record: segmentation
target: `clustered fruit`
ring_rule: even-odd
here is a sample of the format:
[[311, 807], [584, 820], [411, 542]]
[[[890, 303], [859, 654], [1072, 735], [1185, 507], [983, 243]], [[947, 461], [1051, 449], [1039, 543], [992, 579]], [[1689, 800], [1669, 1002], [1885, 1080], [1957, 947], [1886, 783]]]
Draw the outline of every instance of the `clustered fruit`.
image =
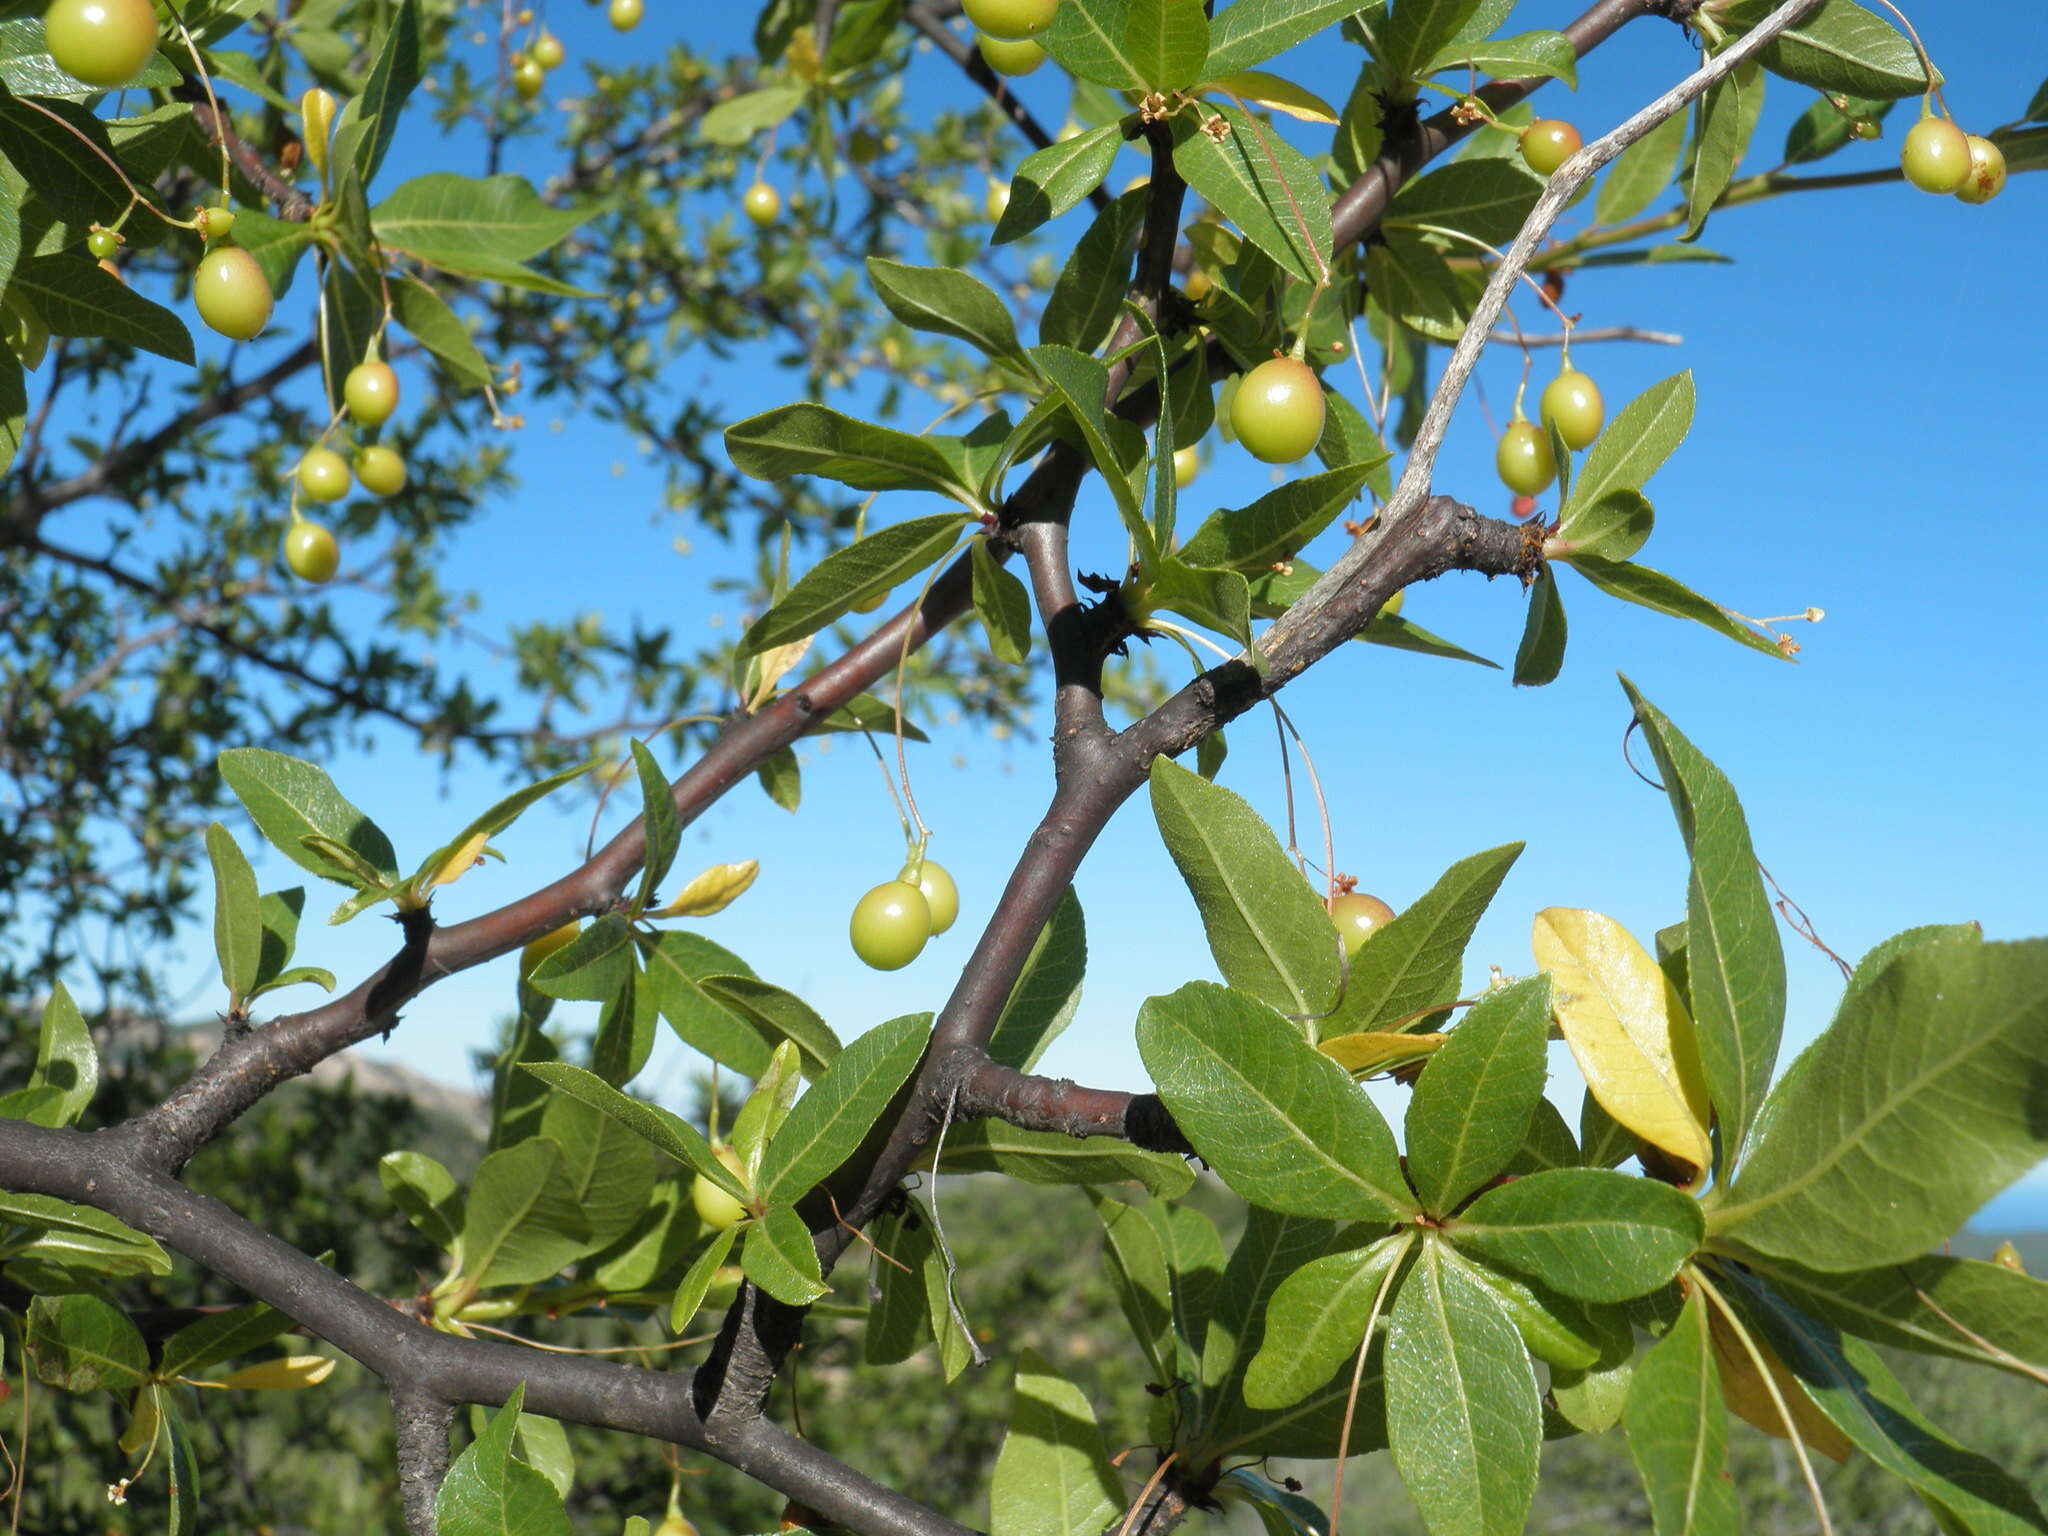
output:
[[976, 47], [990, 69], [1001, 76], [1018, 77], [1030, 74], [1042, 65], [1047, 54], [1036, 39], [1052, 25], [1060, 0], [965, 0], [964, 9], [969, 20], [977, 29]]
[[850, 939], [856, 955], [874, 970], [898, 970], [915, 960], [931, 937], [944, 933], [958, 917], [958, 890], [950, 874], [934, 860], [914, 857], [895, 879], [874, 887], [859, 900], [850, 919]]
[[566, 56], [564, 46], [553, 34], [542, 28], [532, 38], [524, 50], [514, 52], [510, 58], [511, 82], [516, 93], [524, 100], [534, 100], [544, 90], [548, 73], [561, 64]]
[[1604, 403], [1599, 388], [1588, 375], [1572, 367], [1567, 350], [1561, 371], [1539, 396], [1539, 425], [1527, 420], [1518, 394], [1511, 421], [1497, 444], [1496, 467], [1502, 482], [1521, 500], [1534, 497], [1552, 484], [1558, 470], [1549, 430], [1553, 428], [1569, 450], [1579, 451], [1593, 444], [1604, 422]]
[[1967, 134], [1950, 120], [1927, 111], [1906, 135], [1902, 151], [1901, 165], [1904, 178], [1918, 189], [1937, 195], [1954, 195], [1966, 204], [1983, 204], [1997, 196], [2004, 186], [2007, 168], [2001, 149], [1987, 137]]
[[[321, 505], [345, 498], [354, 483], [381, 499], [395, 496], [404, 490], [409, 475], [403, 458], [393, 447], [370, 441], [358, 447], [352, 468], [336, 450], [317, 444], [303, 455], [295, 471], [301, 498]], [[399, 401], [399, 381], [392, 367], [374, 354], [350, 370], [344, 381], [342, 394], [345, 411], [357, 428], [373, 433], [391, 419]], [[339, 566], [338, 547], [331, 531], [300, 516], [295, 507], [283, 546], [287, 565], [301, 579], [317, 585], [332, 578]]]

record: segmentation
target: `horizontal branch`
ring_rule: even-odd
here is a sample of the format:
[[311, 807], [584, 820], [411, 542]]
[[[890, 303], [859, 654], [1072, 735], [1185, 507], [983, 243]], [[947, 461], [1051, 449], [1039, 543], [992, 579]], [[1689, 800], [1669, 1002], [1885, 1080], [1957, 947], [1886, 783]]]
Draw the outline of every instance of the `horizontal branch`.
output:
[[951, 1059], [948, 1098], [955, 1119], [994, 1118], [1020, 1129], [1063, 1134], [1077, 1138], [1108, 1137], [1124, 1140], [1143, 1150], [1181, 1155], [1195, 1151], [1156, 1095], [1086, 1088], [1071, 1081], [1025, 1073], [996, 1062], [977, 1048], [964, 1048]]
[[1683, 335], [1626, 326], [1613, 326], [1543, 334], [1529, 334], [1495, 330], [1489, 333], [1488, 339], [1492, 344], [1536, 348], [1549, 348], [1575, 344], [1634, 342], [1671, 346], [1683, 345]]

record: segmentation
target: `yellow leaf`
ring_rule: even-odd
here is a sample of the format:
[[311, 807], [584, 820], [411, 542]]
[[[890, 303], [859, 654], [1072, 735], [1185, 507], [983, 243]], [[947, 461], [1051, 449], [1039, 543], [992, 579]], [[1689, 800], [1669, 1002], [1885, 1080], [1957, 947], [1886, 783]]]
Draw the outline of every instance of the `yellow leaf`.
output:
[[756, 711], [771, 698], [783, 677], [800, 663], [812, 645], [815, 636], [807, 636], [798, 640], [774, 647], [758, 656], [755, 670], [757, 679], [747, 706], [748, 714]]
[[1306, 122], [1335, 126], [1340, 120], [1337, 111], [1311, 91], [1265, 71], [1249, 70], [1227, 76], [1199, 87], [1198, 91], [1231, 94], [1244, 102], [1264, 107]]
[[669, 905], [650, 915], [657, 918], [685, 916], [708, 916], [722, 910], [750, 887], [759, 872], [758, 860], [712, 866], [693, 879]]
[[[1724, 1401], [1729, 1410], [1766, 1433], [1780, 1439], [1791, 1439], [1777, 1405], [1749, 1352], [1718, 1309], [1711, 1314], [1711, 1339], [1717, 1362]], [[1792, 1418], [1801, 1442], [1840, 1463], [1846, 1461], [1853, 1446], [1841, 1430], [1822, 1412], [1765, 1341], [1752, 1335], [1752, 1340]]]
[[1367, 1032], [1345, 1035], [1321, 1042], [1317, 1048], [1352, 1074], [1382, 1071], [1406, 1062], [1430, 1056], [1447, 1038], [1441, 1034], [1415, 1034]]
[[1615, 920], [1589, 911], [1551, 908], [1536, 915], [1531, 943], [1538, 963], [1555, 981], [1553, 1011], [1592, 1095], [1616, 1122], [1695, 1171], [1695, 1183], [1703, 1178], [1712, 1158], [1708, 1129], [1710, 1112], [1692, 1022], [1683, 1003], [1652, 956]]
[[294, 1356], [267, 1361], [239, 1370], [220, 1380], [219, 1385], [231, 1389], [256, 1390], [300, 1390], [316, 1386], [325, 1381], [333, 1372], [336, 1362], [333, 1358], [320, 1356]]
[[428, 890], [453, 883], [474, 866], [483, 854], [488, 838], [488, 833], [479, 832], [474, 834], [445, 861], [428, 884]]

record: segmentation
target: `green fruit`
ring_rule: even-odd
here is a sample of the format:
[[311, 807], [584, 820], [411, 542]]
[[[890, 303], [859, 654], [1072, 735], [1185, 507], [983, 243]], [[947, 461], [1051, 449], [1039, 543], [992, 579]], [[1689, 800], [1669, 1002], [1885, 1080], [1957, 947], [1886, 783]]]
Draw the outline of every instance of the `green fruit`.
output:
[[158, 35], [156, 16], [149, 0], [53, 0], [44, 15], [45, 44], [58, 66], [85, 84], [106, 88], [121, 86], [136, 78], [156, 50]]
[[1542, 119], [1531, 123], [1521, 136], [1520, 151], [1525, 163], [1539, 174], [1547, 177], [1553, 174], [1582, 147], [1583, 141], [1579, 132], [1571, 123], [1552, 119]]
[[1969, 135], [1967, 141], [1970, 152], [1970, 170], [1955, 195], [1965, 203], [1980, 205], [1997, 196], [2005, 184], [2007, 169], [2005, 158], [1998, 146], [1986, 137]]
[[249, 341], [261, 333], [271, 317], [274, 301], [268, 278], [255, 258], [240, 247], [222, 246], [207, 252], [194, 272], [193, 300], [204, 322], [216, 332], [237, 341]]
[[1902, 169], [1906, 180], [1923, 191], [1943, 195], [1958, 191], [1971, 174], [1973, 158], [1968, 138], [1955, 124], [1945, 118], [1923, 117], [1907, 134], [1902, 153]]
[[32, 372], [39, 368], [48, 351], [49, 331], [39, 314], [29, 302], [18, 293], [10, 291], [0, 303], [0, 338], [25, 369]]
[[368, 361], [353, 367], [345, 378], [343, 389], [344, 402], [351, 418], [361, 426], [372, 428], [382, 426], [394, 414], [399, 398], [399, 382], [394, 370], [383, 361]]
[[1287, 464], [1300, 460], [1312, 450], [1322, 435], [1325, 417], [1325, 404], [1321, 386], [1314, 372], [1302, 362], [1289, 358], [1272, 358], [1247, 373], [1231, 400], [1229, 415], [1237, 439], [1256, 458], [1266, 463]]
[[565, 52], [562, 44], [553, 34], [543, 31], [532, 43], [528, 51], [532, 60], [544, 70], [552, 70], [564, 62]]
[[977, 46], [983, 59], [996, 74], [1008, 77], [1021, 77], [1031, 74], [1044, 63], [1047, 54], [1040, 45], [1030, 40], [1007, 40], [996, 38], [984, 33], [977, 36]]
[[852, 605], [851, 611], [860, 614], [872, 614], [881, 608], [889, 596], [889, 591], [885, 590], [873, 594], [856, 602]]
[[1556, 477], [1556, 465], [1548, 435], [1526, 419], [1510, 422], [1498, 445], [1496, 462], [1499, 475], [1505, 485], [1519, 494], [1533, 496], [1551, 484]]
[[351, 488], [351, 478], [348, 466], [338, 453], [323, 447], [315, 447], [307, 452], [295, 470], [305, 499], [318, 503], [332, 503], [346, 496]]
[[644, 0], [610, 0], [609, 19], [612, 26], [618, 31], [627, 32], [637, 28], [644, 16]]
[[224, 207], [200, 209], [195, 216], [195, 226], [202, 239], [212, 242], [224, 239], [231, 234], [236, 218], [233, 211]]
[[765, 228], [775, 223], [780, 213], [782, 204], [780, 195], [774, 187], [762, 181], [757, 181], [746, 189], [742, 197], [742, 207], [747, 217], [756, 227]]
[[1560, 373], [1544, 390], [1540, 398], [1539, 417], [1545, 426], [1555, 426], [1569, 448], [1582, 451], [1597, 438], [1604, 420], [1604, 403], [1597, 385], [1585, 373], [1571, 370]]
[[970, 22], [984, 33], [1001, 40], [1017, 40], [1035, 37], [1049, 27], [1057, 11], [1059, 0], [965, 0], [964, 9]]
[[575, 941], [581, 931], [580, 921], [573, 921], [533, 939], [522, 948], [519, 959], [519, 972], [521, 979], [529, 979], [536, 968], [552, 955]]
[[379, 445], [361, 447], [356, 456], [354, 467], [356, 478], [364, 489], [382, 498], [397, 496], [405, 487], [408, 477], [407, 467], [401, 455], [390, 447]]
[[884, 148], [882, 139], [873, 130], [857, 129], [850, 135], [847, 146], [848, 159], [855, 165], [864, 167], [872, 164], [882, 156]]
[[112, 258], [120, 248], [120, 239], [113, 231], [96, 228], [90, 232], [86, 243], [88, 251], [94, 258], [103, 260]]
[[[716, 1231], [728, 1230], [749, 1214], [747, 1206], [701, 1173], [694, 1177], [691, 1187], [691, 1200], [696, 1213], [706, 1226]], [[743, 1169], [737, 1154], [730, 1145], [715, 1145], [714, 1151], [720, 1162], [744, 1182]]]
[[927, 858], [923, 863], [919, 877], [913, 883], [911, 866], [907, 864], [899, 874], [898, 881], [908, 884], [914, 883], [926, 900], [929, 912], [932, 936], [936, 936], [947, 931], [957, 919], [959, 900], [956, 884], [946, 868]]
[[1347, 956], [1354, 956], [1362, 945], [1395, 916], [1393, 909], [1377, 897], [1352, 891], [1332, 898], [1327, 903], [1331, 918], [1341, 937]]
[[543, 67], [531, 58], [521, 58], [512, 69], [512, 83], [517, 94], [523, 99], [531, 100], [537, 97], [545, 87], [546, 73]]
[[1192, 446], [1176, 450], [1173, 456], [1173, 468], [1177, 489], [1186, 489], [1198, 478], [1201, 468], [1201, 458], [1198, 450]]
[[284, 543], [284, 558], [292, 572], [301, 579], [314, 584], [323, 584], [332, 578], [338, 569], [339, 557], [338, 544], [333, 534], [323, 526], [303, 520], [295, 520], [287, 533]]
[[1011, 199], [1011, 189], [1008, 183], [991, 178], [988, 183], [984, 204], [987, 217], [992, 221], [1000, 221], [1007, 209]]
[[850, 919], [850, 939], [856, 955], [865, 963], [876, 970], [897, 970], [909, 964], [922, 951], [932, 932], [932, 916], [929, 904], [919, 888], [896, 879], [874, 887], [861, 898]]

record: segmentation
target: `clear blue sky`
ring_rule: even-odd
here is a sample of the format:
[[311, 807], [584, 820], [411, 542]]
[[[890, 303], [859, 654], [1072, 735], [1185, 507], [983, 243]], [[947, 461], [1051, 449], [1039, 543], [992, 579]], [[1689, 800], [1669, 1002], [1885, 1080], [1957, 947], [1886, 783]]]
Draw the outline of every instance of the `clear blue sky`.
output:
[[[1517, 838], [1529, 845], [1472, 948], [1473, 973], [1530, 970], [1529, 918], [1545, 905], [1596, 907], [1647, 936], [1682, 915], [1686, 863], [1664, 798], [1629, 774], [1619, 751], [1627, 711], [1613, 674], [1623, 669], [1729, 772], [1744, 796], [1760, 855], [1834, 948], [1850, 958], [1911, 923], [1978, 919], [1992, 939], [2048, 933], [2042, 713], [2048, 622], [2028, 548], [2041, 504], [2040, 261], [2048, 239], [2048, 177], [2026, 176], [1977, 210], [1897, 186], [1779, 200], [1717, 216], [1703, 240], [1735, 263], [1583, 275], [1567, 298], [1588, 326], [1628, 324], [1681, 333], [1682, 347], [1582, 347], [1613, 409], [1651, 383], [1690, 367], [1701, 399], [1692, 438], [1650, 486], [1660, 525], [1642, 559], [1751, 615], [1825, 608], [1797, 667], [1774, 663], [1692, 627], [1602, 601], [1569, 576], [1570, 658], [1558, 684], [1516, 691], [1505, 674], [1357, 646], [1286, 693], [1330, 789], [1340, 868], [1403, 907], [1457, 857]], [[962, 920], [905, 973], [868, 973], [848, 951], [844, 917], [864, 888], [895, 873], [901, 844], [871, 756], [856, 738], [805, 746], [805, 807], [793, 819], [744, 788], [690, 829], [681, 863], [760, 858], [756, 890], [705, 930], [816, 1006], [845, 1038], [897, 1013], [939, 1007], [1051, 785], [1040, 733], [1004, 744], [965, 735], [913, 752], [914, 781], [940, 857], [961, 879]], [[659, 476], [627, 439], [594, 422], [535, 416], [516, 452], [520, 487], [485, 509], [451, 550], [444, 582], [487, 593], [483, 624], [586, 608], [695, 628], [736, 622], [701, 589], [728, 557], [707, 539], [685, 557], [671, 543], [691, 531], [662, 509]], [[1131, 1024], [1141, 999], [1212, 971], [1195, 914], [1138, 797], [1115, 821], [1079, 876], [1095, 959], [1083, 1010], [1044, 1066], [1102, 1086], [1142, 1087]], [[2048, 11], [1973, 0], [1914, 8], [1959, 119], [1983, 130], [2019, 116], [2048, 64]], [[1691, 66], [1676, 27], [1637, 23], [1585, 64], [1577, 96], [1552, 86], [1541, 103], [1595, 136]], [[497, 787], [447, 799], [410, 750], [391, 741], [330, 765], [339, 783], [386, 822], [402, 852], [436, 844]], [[510, 958], [426, 993], [384, 1051], [453, 1081], [512, 1001]], [[630, 39], [582, 6], [557, 3], [548, 18], [577, 60], [645, 56], [679, 35], [700, 50], [748, 48], [741, 7], [658, 6]], [[509, 858], [443, 894], [447, 917], [473, 915], [558, 873], [581, 849], [589, 802], [530, 816], [502, 845]], [[1524, 603], [1510, 585], [1460, 575], [1410, 593], [1407, 615], [1497, 660], [1512, 657]], [[1438, 468], [1437, 489], [1503, 511], [1486, 421], [1468, 395]], [[798, 397], [800, 383], [684, 349], [671, 370], [679, 397], [710, 376], [735, 417]], [[1225, 781], [1277, 821], [1284, 812], [1272, 727], [1263, 715], [1234, 726]], [[1826, 1023], [1839, 985], [1833, 964], [1787, 931], [1792, 992], [1786, 1057]], [[355, 980], [388, 951], [389, 925], [368, 919], [336, 932], [307, 926], [300, 956]], [[1252, 499], [1271, 474], [1215, 440], [1186, 517]], [[1763, 168], [1812, 94], [1773, 79], [1751, 169]], [[949, 63], [925, 50], [908, 77], [909, 100], [969, 101]], [[1097, 500], [1083, 497], [1080, 562], [1108, 569], [1122, 547]], [[1021, 84], [1020, 95], [1050, 126], [1065, 116], [1065, 82], [1051, 66]], [[1910, 103], [1885, 141], [1844, 151], [1826, 170], [1891, 164]], [[1496, 413], [1512, 395], [1519, 356], [1499, 350], [1481, 372]], [[1303, 81], [1341, 94], [1327, 47], [1287, 61]], [[1559, 25], [1579, 7], [1531, 0], [1516, 26]], [[658, 1059], [649, 1083], [676, 1086], [690, 1068], [679, 1050]], [[481, 654], [442, 646], [443, 664], [503, 675]], [[198, 931], [182, 972], [201, 983], [212, 960]], [[879, 519], [930, 510], [881, 501]], [[2023, 1219], [2017, 1193], [1991, 1214]], [[1320, 852], [1310, 802], [1303, 840]]]

